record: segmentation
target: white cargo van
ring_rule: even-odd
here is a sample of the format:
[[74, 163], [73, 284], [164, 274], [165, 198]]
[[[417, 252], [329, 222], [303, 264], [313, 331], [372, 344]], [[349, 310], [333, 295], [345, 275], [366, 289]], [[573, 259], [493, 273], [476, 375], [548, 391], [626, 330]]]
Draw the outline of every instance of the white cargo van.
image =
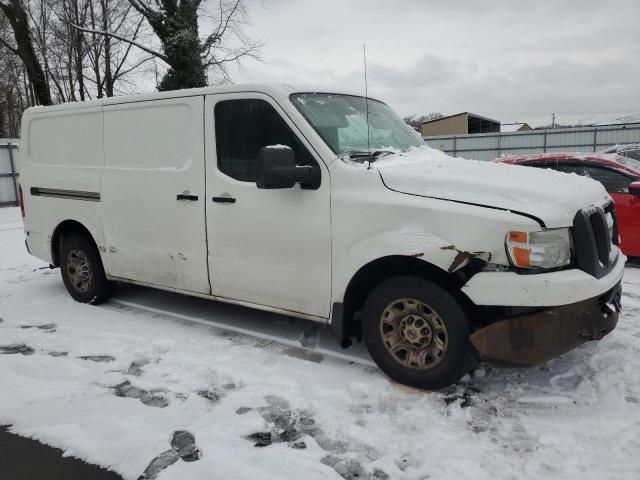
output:
[[598, 183], [581, 177], [539, 169], [455, 159], [425, 146], [420, 137], [383, 102], [351, 95], [297, 90], [287, 85], [238, 85], [107, 99], [27, 110], [23, 117], [21, 194], [27, 247], [32, 254], [60, 268], [67, 290], [79, 302], [99, 303], [112, 295], [114, 282], [128, 282], [273, 311], [329, 324], [345, 348], [354, 339], [363, 339], [378, 366], [396, 381], [422, 388], [441, 388], [459, 379], [481, 358], [504, 365], [534, 365], [608, 333], [616, 326], [625, 258], [620, 252], [613, 202]]

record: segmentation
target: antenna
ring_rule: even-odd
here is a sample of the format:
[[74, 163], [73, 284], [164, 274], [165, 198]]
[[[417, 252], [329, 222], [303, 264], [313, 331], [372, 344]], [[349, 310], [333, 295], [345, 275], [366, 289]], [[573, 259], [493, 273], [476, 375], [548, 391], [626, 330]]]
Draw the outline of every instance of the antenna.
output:
[[363, 46], [363, 53], [364, 71], [365, 93], [366, 118], [367, 126], [367, 149], [368, 153], [371, 153], [370, 142], [370, 135], [369, 114], [368, 93], [367, 72], [366, 49], [366, 42]]

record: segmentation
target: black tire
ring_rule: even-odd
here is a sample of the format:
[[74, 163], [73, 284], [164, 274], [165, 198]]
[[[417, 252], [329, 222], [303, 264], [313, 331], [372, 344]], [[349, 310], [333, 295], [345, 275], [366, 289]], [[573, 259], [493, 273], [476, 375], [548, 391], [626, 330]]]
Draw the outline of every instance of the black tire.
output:
[[[418, 277], [400, 276], [383, 281], [369, 295], [365, 303], [363, 314], [363, 337], [369, 353], [384, 373], [397, 382], [420, 389], [437, 390], [454, 384], [478, 363], [477, 353], [469, 341], [470, 325], [464, 310], [452, 294], [432, 282]], [[403, 358], [403, 348], [406, 352]]]
[[113, 294], [115, 283], [107, 280], [99, 253], [93, 241], [81, 235], [71, 235], [62, 239], [60, 249], [60, 268], [63, 281], [70, 295], [77, 301], [83, 303], [98, 304], [106, 300]]

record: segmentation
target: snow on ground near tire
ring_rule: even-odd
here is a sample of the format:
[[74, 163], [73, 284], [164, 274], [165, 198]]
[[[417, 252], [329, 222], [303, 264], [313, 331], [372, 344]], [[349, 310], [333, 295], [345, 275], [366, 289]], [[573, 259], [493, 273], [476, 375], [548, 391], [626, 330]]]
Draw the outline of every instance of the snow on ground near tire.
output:
[[[44, 264], [26, 254], [18, 209], [0, 209], [0, 347], [14, 346], [13, 353], [0, 354], [0, 424], [12, 424], [11, 431], [66, 450], [66, 454], [112, 469], [127, 479], [138, 478], [156, 456], [171, 457], [158, 479], [306, 479], [368, 478], [373, 479], [499, 479], [503, 478], [626, 479], [639, 477], [640, 473], [640, 269], [627, 268], [624, 283], [624, 314], [616, 331], [598, 343], [590, 343], [536, 370], [480, 369], [464, 383], [445, 392], [424, 393], [393, 384], [375, 370], [330, 362], [323, 354], [289, 355], [244, 335], [208, 335], [181, 322], [110, 308], [114, 302], [99, 307], [77, 304], [66, 294], [57, 270], [39, 269]], [[179, 430], [192, 433], [200, 458], [171, 450], [171, 436]], [[208, 319], [216, 321], [229, 310], [211, 302]], [[263, 314], [237, 309], [255, 321]]]

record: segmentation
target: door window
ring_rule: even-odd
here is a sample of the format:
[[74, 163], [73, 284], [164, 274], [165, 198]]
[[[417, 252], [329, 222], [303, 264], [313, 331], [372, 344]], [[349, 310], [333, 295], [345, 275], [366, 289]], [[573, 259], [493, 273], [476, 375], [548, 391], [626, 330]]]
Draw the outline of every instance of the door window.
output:
[[585, 167], [585, 176], [587, 176], [602, 183], [608, 193], [628, 193], [628, 187], [632, 179], [623, 174], [614, 171], [609, 169], [591, 166]]
[[297, 165], [312, 165], [316, 164], [309, 152], [273, 107], [267, 101], [256, 99], [239, 99], [222, 101], [217, 103], [214, 110], [218, 169], [223, 173], [239, 181], [255, 182], [257, 177], [256, 171], [259, 152], [263, 147], [273, 145], [286, 145], [293, 149]]

